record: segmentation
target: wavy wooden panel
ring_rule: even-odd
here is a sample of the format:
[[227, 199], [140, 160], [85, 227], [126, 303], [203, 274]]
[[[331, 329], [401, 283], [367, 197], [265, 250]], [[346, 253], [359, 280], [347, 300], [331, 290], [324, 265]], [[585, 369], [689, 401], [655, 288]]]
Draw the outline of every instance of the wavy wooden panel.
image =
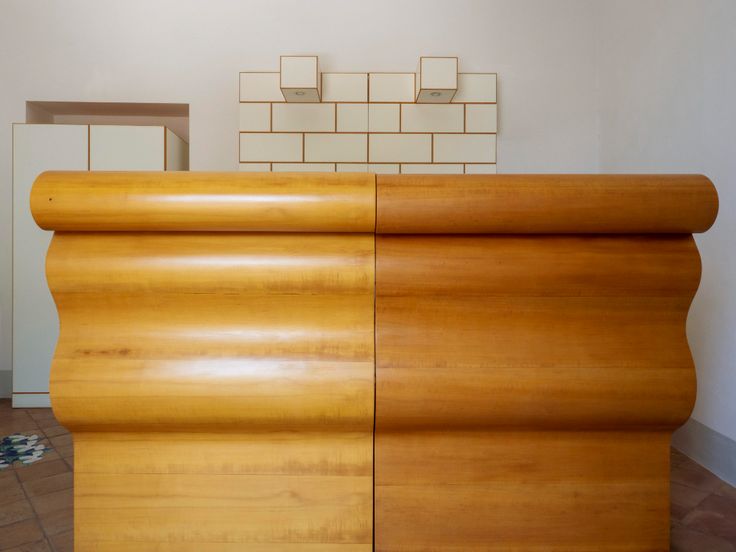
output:
[[374, 390], [374, 236], [365, 234], [123, 233], [56, 233], [48, 257], [48, 278], [60, 313], [61, 333], [52, 367], [51, 388], [56, 417], [75, 434], [75, 550], [305, 550], [366, 551], [372, 548], [372, 441]]
[[530, 234], [559, 233], [682, 233], [705, 232], [714, 222], [718, 207], [718, 198], [714, 186], [707, 177], [699, 175], [399, 175], [378, 175], [377, 180], [377, 233], [419, 233], [440, 234], [475, 233]]
[[699, 258], [691, 236], [378, 236], [376, 280], [376, 551], [465, 550], [667, 550], [669, 527], [669, 434], [689, 416], [695, 397], [694, 369], [685, 336], [685, 319], [700, 276]]

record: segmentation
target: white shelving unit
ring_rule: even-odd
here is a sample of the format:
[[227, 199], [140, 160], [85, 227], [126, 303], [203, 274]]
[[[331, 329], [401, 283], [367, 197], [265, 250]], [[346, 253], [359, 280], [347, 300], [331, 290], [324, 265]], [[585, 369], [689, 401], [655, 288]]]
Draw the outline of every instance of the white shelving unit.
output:
[[46, 407], [50, 405], [48, 392], [50, 365], [59, 329], [57, 313], [46, 282], [45, 271], [45, 257], [51, 238], [51, 233], [40, 229], [32, 218], [29, 201], [32, 184], [40, 173], [49, 170], [188, 170], [188, 144], [164, 126], [85, 125], [48, 124], [14, 124], [13, 130], [13, 407]]

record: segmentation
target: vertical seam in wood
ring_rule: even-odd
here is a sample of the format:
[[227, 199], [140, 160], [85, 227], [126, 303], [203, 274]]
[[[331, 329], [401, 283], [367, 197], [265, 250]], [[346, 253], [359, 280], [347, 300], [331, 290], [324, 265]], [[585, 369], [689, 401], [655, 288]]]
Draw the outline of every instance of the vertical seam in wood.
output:
[[375, 552], [376, 548], [376, 442], [376, 430], [377, 384], [377, 220], [378, 200], [377, 196], [378, 186], [377, 175], [374, 175], [374, 227], [373, 231], [374, 245], [374, 289], [373, 304], [374, 324], [374, 384], [373, 437], [373, 459], [372, 466], [373, 472], [372, 483], [373, 498], [372, 525], [372, 550]]

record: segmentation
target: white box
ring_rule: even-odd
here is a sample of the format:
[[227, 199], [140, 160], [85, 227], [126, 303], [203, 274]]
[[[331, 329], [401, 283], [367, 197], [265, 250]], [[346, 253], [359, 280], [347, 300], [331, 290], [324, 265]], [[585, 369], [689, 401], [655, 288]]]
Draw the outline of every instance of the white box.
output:
[[304, 103], [284, 103], [272, 105], [272, 123], [274, 132], [335, 132], [335, 104], [317, 103], [312, 104]]
[[477, 132], [484, 133], [497, 133], [497, 104], [467, 104], [465, 107], [465, 131], [469, 133]]
[[306, 103], [320, 102], [320, 83], [318, 61], [318, 56], [280, 56], [280, 86], [283, 96], [287, 102]]
[[433, 162], [438, 163], [495, 163], [496, 134], [434, 134], [434, 155]]
[[413, 103], [415, 90], [415, 73], [369, 73], [369, 102], [404, 102]]
[[271, 168], [271, 163], [239, 163], [239, 172], [270, 172]]
[[464, 123], [463, 118], [464, 114], [462, 105], [443, 104], [403, 104], [401, 107], [401, 132], [463, 132]]
[[465, 164], [465, 174], [496, 174], [497, 171], [496, 164]]
[[420, 57], [415, 89], [417, 103], [449, 103], [457, 92], [458, 84], [458, 57]]
[[337, 132], [368, 132], [368, 104], [338, 103], [336, 108], [337, 112]]
[[401, 174], [464, 174], [464, 168], [463, 164], [401, 164]]
[[335, 172], [335, 163], [273, 163], [273, 172]]
[[239, 103], [239, 131], [264, 132], [269, 132], [271, 129], [271, 104], [267, 103]]
[[400, 104], [369, 104], [368, 113], [368, 128], [370, 132], [400, 132]]
[[368, 102], [368, 73], [322, 73], [321, 78], [322, 93], [321, 98], [323, 102]]
[[367, 141], [366, 134], [331, 134], [305, 134], [305, 161], [310, 162], [367, 162]]
[[279, 85], [279, 72], [240, 72], [240, 102], [284, 102], [284, 98]]
[[303, 153], [302, 146], [303, 135], [296, 133], [240, 133], [240, 162], [301, 162]]
[[431, 148], [432, 136], [428, 134], [370, 134], [369, 157], [370, 162], [387, 163], [416, 162], [425, 163], [433, 161]]
[[496, 73], [458, 73], [458, 89], [452, 101], [454, 103], [496, 103], [497, 77]]

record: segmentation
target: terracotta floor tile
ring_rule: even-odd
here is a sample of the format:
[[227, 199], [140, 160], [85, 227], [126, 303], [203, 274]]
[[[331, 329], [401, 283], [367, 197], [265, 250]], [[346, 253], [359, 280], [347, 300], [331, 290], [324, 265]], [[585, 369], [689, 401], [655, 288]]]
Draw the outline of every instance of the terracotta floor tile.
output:
[[56, 420], [52, 410], [49, 408], [33, 408], [31, 409], [27, 409], [28, 414], [35, 420], [37, 421]]
[[736, 488], [724, 482], [717, 490], [716, 488], [715, 494], [726, 497], [732, 500], [736, 501]]
[[61, 448], [72, 444], [72, 435], [68, 433], [64, 434], [52, 437], [51, 436], [49, 440], [54, 448]]
[[0, 497], [2, 497], [2, 502], [7, 503], [26, 498], [24, 497], [23, 491], [17, 478], [14, 471], [6, 467], [0, 474]]
[[44, 514], [39, 514], [40, 522], [47, 536], [51, 537], [55, 535], [73, 530], [73, 512], [71, 502], [68, 507]]
[[[35, 515], [28, 500], [24, 498], [13, 502], [6, 501], [6, 497], [1, 497], [0, 506], [0, 528], [13, 523], [34, 517]], [[0, 529], [0, 534], [2, 534], [2, 529]], [[0, 542], [2, 542], [1, 537]]]
[[671, 473], [671, 482], [683, 485], [696, 488], [710, 493], [721, 487], [723, 481], [706, 469], [688, 458], [687, 462], [677, 466], [672, 466]]
[[736, 501], [730, 499], [726, 497], [713, 494], [704, 499], [700, 504], [683, 519], [683, 523], [687, 528], [704, 533], [721, 537], [728, 540], [732, 540], [736, 541]]
[[46, 477], [31, 479], [23, 484], [24, 489], [29, 497], [37, 496], [66, 489], [71, 489], [73, 484], [73, 475], [71, 471], [67, 471]]
[[70, 531], [51, 537], [55, 552], [73, 552], [73, 531]]
[[677, 520], [681, 520], [710, 494], [708, 491], [704, 491], [693, 487], [690, 487], [672, 482], [670, 488], [671, 514], [673, 519]]
[[68, 434], [67, 429], [63, 426], [57, 424], [45, 427], [41, 427], [41, 429], [45, 435], [45, 436], [50, 438]]
[[21, 483], [48, 477], [67, 472], [70, 472], [70, 468], [64, 460], [54, 452], [55, 458], [51, 459], [45, 458], [53, 453], [48, 453], [44, 456], [45, 462], [43, 459], [33, 464], [16, 466], [15, 472]]
[[52, 552], [50, 546], [46, 540], [42, 540], [12, 548], [3, 552]]
[[40, 517], [44, 514], [71, 507], [72, 503], [72, 489], [66, 489], [46, 494], [30, 497], [30, 499], [36, 512]]
[[671, 448], [670, 459], [672, 466], [679, 465], [684, 463], [691, 462], [690, 458], [685, 455], [685, 454], [674, 448]]
[[73, 450], [73, 446], [71, 443], [70, 445], [61, 447], [58, 447], [55, 449], [57, 453], [62, 457], [60, 458], [68, 458], [72, 457], [74, 452]]
[[2, 527], [2, 540], [0, 540], [0, 550], [4, 551], [25, 544], [44, 540], [44, 536], [37, 520], [33, 518]]
[[671, 538], [671, 552], [736, 552], [736, 547], [726, 540], [719, 537], [708, 535], [694, 531], [685, 527], [677, 527], [672, 529]]

